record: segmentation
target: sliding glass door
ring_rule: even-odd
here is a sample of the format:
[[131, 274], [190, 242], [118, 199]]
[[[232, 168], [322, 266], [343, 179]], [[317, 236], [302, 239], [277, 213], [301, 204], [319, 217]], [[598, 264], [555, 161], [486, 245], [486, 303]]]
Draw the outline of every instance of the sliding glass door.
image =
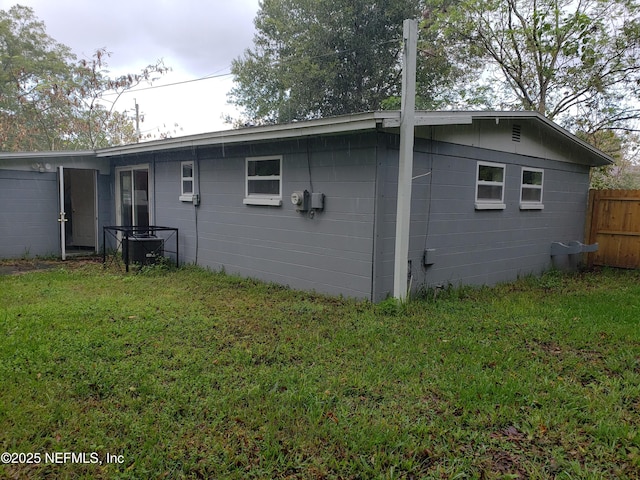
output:
[[152, 224], [152, 211], [151, 206], [153, 197], [150, 184], [149, 165], [136, 165], [138, 166], [116, 168], [116, 220], [118, 226], [126, 226], [145, 227]]

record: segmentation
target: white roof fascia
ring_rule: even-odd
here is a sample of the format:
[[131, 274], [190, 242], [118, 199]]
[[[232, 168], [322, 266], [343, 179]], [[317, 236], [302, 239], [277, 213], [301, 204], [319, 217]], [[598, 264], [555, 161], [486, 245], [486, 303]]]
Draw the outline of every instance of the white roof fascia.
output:
[[[415, 118], [415, 126], [431, 126], [446, 125], [471, 124], [473, 120], [472, 116], [465, 112], [456, 113], [428, 112], [417, 111]], [[400, 115], [396, 118], [388, 118], [384, 119], [382, 124], [383, 128], [399, 128], [401, 122]]]
[[210, 146], [235, 143], [242, 143], [286, 139], [307, 136], [323, 135], [375, 129], [388, 117], [397, 112], [369, 112], [361, 114], [350, 115], [284, 124], [251, 127], [176, 138], [109, 148], [97, 151], [97, 157], [109, 157], [128, 154], [143, 153], [200, 146]]
[[110, 170], [109, 159], [97, 159], [95, 150], [84, 150], [82, 151], [53, 151], [31, 152], [0, 152], [0, 169], [7, 170], [28, 171], [53, 172], [60, 166], [67, 168], [90, 169], [97, 169], [103, 174], [108, 174]]
[[79, 150], [77, 151], [50, 151], [28, 152], [0, 152], [0, 160], [33, 160], [41, 158], [46, 158], [48, 159], [66, 157], [94, 157], [96, 152], [93, 150]]

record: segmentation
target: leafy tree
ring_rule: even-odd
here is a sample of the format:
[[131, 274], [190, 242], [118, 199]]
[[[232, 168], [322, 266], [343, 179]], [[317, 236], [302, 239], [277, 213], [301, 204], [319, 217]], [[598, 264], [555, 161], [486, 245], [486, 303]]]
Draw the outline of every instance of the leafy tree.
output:
[[640, 18], [637, 2], [629, 0], [430, 0], [422, 27], [437, 39], [437, 43], [455, 63], [468, 72], [460, 88], [469, 93], [469, 97], [492, 108], [535, 110], [570, 129], [592, 135], [597, 131], [610, 129], [633, 131], [640, 116], [637, 100], [640, 92]]
[[68, 117], [61, 112], [60, 105], [66, 103], [62, 93], [65, 86], [72, 84], [72, 74], [68, 64], [73, 58], [71, 51], [63, 45], [56, 42], [46, 34], [44, 24], [34, 19], [32, 9], [16, 6], [7, 11], [0, 11], [0, 138], [2, 150], [13, 150], [23, 148], [30, 151], [40, 145], [55, 147], [53, 130], [61, 128], [68, 123]]
[[615, 165], [609, 165], [592, 169], [591, 176], [591, 188], [600, 189], [640, 189], [640, 166], [638, 162], [640, 154], [639, 146], [640, 140], [636, 134], [627, 133], [621, 136], [612, 131], [602, 130], [588, 136], [579, 132], [578, 136], [589, 142], [615, 159]]
[[57, 42], [47, 34], [44, 23], [36, 18], [31, 8], [16, 5], [7, 11], [0, 10], [0, 150], [7, 151], [63, 150], [68, 149], [90, 149], [125, 143], [131, 143], [137, 140], [132, 118], [113, 109], [115, 101], [108, 103], [107, 95], [115, 96], [116, 101], [122, 93], [144, 81], [151, 81], [154, 75], [166, 73], [167, 69], [161, 62], [146, 67], [140, 74], [122, 76], [113, 80], [108, 76], [105, 59], [109, 54], [104, 50], [97, 50], [91, 60], [78, 61], [69, 48]]
[[[234, 60], [232, 70], [237, 85], [230, 94], [231, 101], [244, 109], [247, 120], [253, 123], [273, 123], [366, 111], [396, 106], [401, 88], [401, 61], [403, 21], [408, 18], [420, 18], [423, 6], [420, 0], [264, 0], [255, 20], [256, 31], [253, 49], [246, 50], [243, 56]], [[433, 108], [443, 101], [442, 96], [433, 94], [435, 85], [442, 85], [454, 73], [442, 51], [431, 48], [420, 53], [417, 105], [422, 108]]]
[[112, 79], [108, 74], [106, 59], [111, 54], [104, 49], [98, 49], [90, 61], [82, 60], [77, 63], [74, 69], [74, 74], [76, 89], [73, 96], [70, 100], [75, 112], [76, 125], [73, 130], [75, 143], [93, 148], [130, 143], [138, 140], [133, 121], [131, 117], [114, 109], [116, 103], [123, 93], [144, 82], [152, 82], [169, 70], [161, 61], [146, 67], [138, 74], [128, 74]]

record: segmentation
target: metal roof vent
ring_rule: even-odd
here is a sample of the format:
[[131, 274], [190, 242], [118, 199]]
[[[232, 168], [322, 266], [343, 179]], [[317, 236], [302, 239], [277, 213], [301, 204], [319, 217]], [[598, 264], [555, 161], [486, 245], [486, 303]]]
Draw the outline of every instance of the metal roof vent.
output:
[[520, 142], [521, 140], [521, 126], [516, 124], [514, 124], [512, 130], [512, 141], [516, 142]]

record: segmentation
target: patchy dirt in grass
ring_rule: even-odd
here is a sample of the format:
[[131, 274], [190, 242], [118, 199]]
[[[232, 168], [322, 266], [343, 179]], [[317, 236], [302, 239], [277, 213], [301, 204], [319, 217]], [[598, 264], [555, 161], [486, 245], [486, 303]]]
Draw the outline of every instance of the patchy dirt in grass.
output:
[[31, 259], [22, 259], [0, 260], [0, 275], [17, 275], [35, 271], [41, 271], [64, 267], [67, 268], [77, 268], [89, 264], [97, 263], [102, 261], [101, 257], [83, 257], [69, 259], [65, 261], [57, 260]]
[[0, 262], [0, 275], [14, 275], [34, 271], [52, 269], [62, 262], [38, 260], [13, 260], [11, 261], [4, 261]]

